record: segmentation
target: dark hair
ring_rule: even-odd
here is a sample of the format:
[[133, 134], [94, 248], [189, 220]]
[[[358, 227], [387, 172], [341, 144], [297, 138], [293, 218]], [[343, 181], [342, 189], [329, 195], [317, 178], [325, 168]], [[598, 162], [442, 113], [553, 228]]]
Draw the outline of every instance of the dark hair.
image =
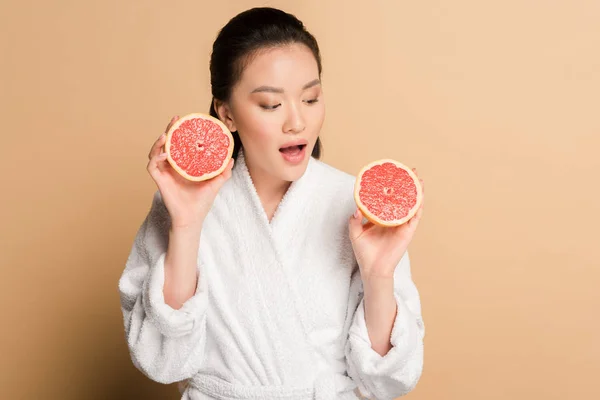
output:
[[[214, 100], [229, 101], [233, 87], [240, 79], [244, 68], [254, 52], [260, 49], [296, 43], [304, 44], [311, 50], [317, 62], [320, 77], [322, 69], [320, 53], [316, 39], [307, 31], [302, 22], [293, 15], [277, 9], [267, 7], [251, 8], [239, 14], [233, 18], [222, 28], [214, 42], [210, 62], [211, 85], [213, 99], [210, 106], [210, 115], [219, 119], [214, 106]], [[236, 158], [242, 145], [238, 132], [232, 132], [234, 140], [234, 148], [233, 157]], [[321, 155], [321, 142], [319, 137], [312, 152], [312, 156], [318, 159]]]

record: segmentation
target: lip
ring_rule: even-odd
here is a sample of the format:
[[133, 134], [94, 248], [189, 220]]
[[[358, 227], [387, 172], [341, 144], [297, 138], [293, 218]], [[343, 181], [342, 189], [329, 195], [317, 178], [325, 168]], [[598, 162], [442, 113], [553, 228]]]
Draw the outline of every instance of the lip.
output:
[[289, 152], [281, 151], [280, 152], [283, 158], [288, 164], [293, 165], [297, 165], [301, 164], [304, 160], [307, 152], [307, 147], [308, 146], [304, 145], [300, 147], [300, 151], [290, 154]]
[[298, 139], [300, 140], [291, 141], [286, 143], [278, 149], [288, 148], [287, 147], [299, 146], [304, 145], [304, 146], [308, 145], [308, 141], [305, 139]]

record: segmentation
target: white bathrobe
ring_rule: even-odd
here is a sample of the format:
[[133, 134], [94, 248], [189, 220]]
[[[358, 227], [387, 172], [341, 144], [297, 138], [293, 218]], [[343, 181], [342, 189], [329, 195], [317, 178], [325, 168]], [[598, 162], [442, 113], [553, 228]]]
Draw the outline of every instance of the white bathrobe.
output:
[[204, 399], [356, 399], [361, 395], [376, 399], [393, 399], [412, 390], [422, 373], [424, 332], [419, 295], [411, 277], [408, 253], [395, 269], [395, 296], [398, 306], [391, 336], [392, 349], [382, 357], [372, 349], [364, 317], [362, 280], [348, 236], [348, 220], [355, 210], [353, 195], [354, 177], [312, 158], [304, 175], [291, 185], [270, 223], [266, 217], [240, 151], [231, 179], [224, 184], [203, 224], [198, 257], [199, 280], [195, 294], [178, 311], [167, 305], [163, 298], [164, 264], [170, 218], [158, 192], [147, 217], [138, 232], [119, 284], [126, 337], [133, 364], [151, 379], [163, 383], [179, 382], [183, 399], [195, 400]]

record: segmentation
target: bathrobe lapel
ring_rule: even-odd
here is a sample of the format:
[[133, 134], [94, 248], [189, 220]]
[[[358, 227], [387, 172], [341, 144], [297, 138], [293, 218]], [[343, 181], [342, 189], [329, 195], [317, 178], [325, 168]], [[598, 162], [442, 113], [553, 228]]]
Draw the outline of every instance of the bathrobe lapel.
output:
[[[298, 248], [292, 242], [295, 234], [302, 238], [298, 220], [303, 217], [305, 204], [300, 200], [310, 181], [311, 165], [299, 180], [293, 182], [281, 202], [270, 224], [246, 166], [243, 152], [240, 151], [232, 177], [234, 188], [233, 208], [238, 222], [240, 238], [239, 243], [245, 247], [244, 253], [248, 255], [248, 266], [254, 269], [256, 275], [261, 277], [257, 284], [268, 308], [267, 313], [273, 336], [281, 339], [274, 341], [275, 350], [281, 355], [285, 370], [294, 374], [293, 380], [311, 380], [314, 376], [313, 366], [314, 362], [314, 350], [308, 338], [307, 326], [303, 308], [299, 307], [297, 287], [290, 278], [290, 268], [295, 267], [286, 262], [291, 258], [283, 256], [284, 252]], [[299, 364], [307, 368], [298, 369]]]

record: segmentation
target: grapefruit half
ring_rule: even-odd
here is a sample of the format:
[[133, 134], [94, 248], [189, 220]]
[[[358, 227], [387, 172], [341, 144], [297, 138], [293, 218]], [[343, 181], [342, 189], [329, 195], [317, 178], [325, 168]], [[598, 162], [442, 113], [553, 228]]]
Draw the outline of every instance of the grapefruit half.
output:
[[232, 156], [234, 145], [233, 137], [227, 127], [219, 120], [209, 115], [198, 113], [191, 113], [177, 120], [171, 127], [166, 135], [165, 149], [168, 161], [179, 174], [190, 181], [202, 181], [210, 179], [222, 173], [227, 166]]
[[420, 207], [423, 196], [423, 191], [419, 179], [411, 169], [399, 162], [389, 159], [382, 159], [366, 165], [359, 173], [356, 179], [354, 194], [355, 201], [364, 216], [371, 222], [380, 226], [390, 227], [402, 225], [413, 217]]

